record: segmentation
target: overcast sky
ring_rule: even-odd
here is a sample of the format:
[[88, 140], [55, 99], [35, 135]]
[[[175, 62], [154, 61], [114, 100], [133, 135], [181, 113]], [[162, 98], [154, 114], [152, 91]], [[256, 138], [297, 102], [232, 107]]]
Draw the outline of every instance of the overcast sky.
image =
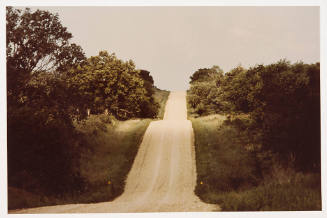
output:
[[240, 64], [245, 67], [253, 66], [257, 64], [268, 64], [286, 58], [292, 62], [301, 61], [312, 63], [319, 61], [320, 57], [319, 30], [319, 7], [198, 7], [138, 7], [53, 7], [42, 8], [59, 14], [60, 20], [74, 36], [73, 41], [81, 46], [88, 57], [97, 55], [99, 51], [104, 50], [116, 53], [117, 57], [126, 60], [131, 59], [135, 62], [138, 69], [145, 69], [151, 72], [157, 87], [170, 90], [187, 90], [190, 75], [198, 69], [218, 65], [226, 72]]

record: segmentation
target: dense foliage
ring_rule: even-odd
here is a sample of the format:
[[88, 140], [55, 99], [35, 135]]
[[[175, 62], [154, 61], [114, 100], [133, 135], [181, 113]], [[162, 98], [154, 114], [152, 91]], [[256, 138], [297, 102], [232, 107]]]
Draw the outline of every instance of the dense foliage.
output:
[[286, 167], [279, 164], [275, 154], [269, 156], [269, 152], [259, 152], [251, 146], [246, 124], [251, 119], [246, 115], [237, 115], [238, 118], [228, 119], [223, 115], [216, 114], [195, 118], [191, 118], [195, 135], [195, 144], [197, 175], [197, 185], [194, 192], [205, 202], [219, 205], [223, 211], [256, 211], [307, 210], [321, 210], [321, 178], [319, 172], [305, 172], [297, 171], [292, 167]]
[[190, 80], [191, 87], [188, 93], [188, 102], [196, 114], [202, 115], [206, 115], [212, 113], [218, 113], [222, 111], [224, 107], [224, 102], [220, 98], [221, 94], [221, 90], [220, 86], [223, 76], [223, 72], [218, 66], [214, 66], [210, 69], [206, 68], [200, 69], [194, 73], [191, 77], [191, 82]]
[[134, 117], [149, 117], [153, 118], [157, 116], [158, 105], [154, 101], [153, 96], [154, 90], [152, 75], [141, 73], [135, 69], [135, 64], [131, 61], [124, 62], [118, 59], [114, 54], [110, 54], [105, 51], [101, 51], [98, 56], [87, 59], [86, 63], [83, 64], [71, 69], [68, 74], [68, 83], [71, 88], [84, 97], [85, 103], [90, 108], [93, 113], [103, 113], [105, 109], [119, 119], [126, 119]]
[[319, 63], [315, 64], [307, 64], [301, 63], [290, 64], [288, 61], [283, 60], [269, 65], [258, 65], [249, 69], [245, 69], [240, 66], [224, 74], [218, 71], [211, 69], [201, 69], [195, 72], [191, 78], [191, 86], [188, 92], [188, 103], [194, 114], [203, 115], [217, 113], [232, 114], [248, 114], [251, 119], [246, 122], [236, 122], [236, 126], [243, 126], [243, 129], [247, 135], [247, 144], [252, 146], [259, 151], [269, 151], [278, 155], [279, 160], [283, 162], [285, 165], [294, 164], [294, 167], [300, 170], [320, 170], [320, 67]]
[[80, 46], [69, 42], [73, 35], [68, 32], [66, 28], [62, 26], [57, 15], [54, 15], [47, 11], [38, 10], [32, 13], [28, 8], [24, 11], [7, 7], [6, 21], [7, 67], [8, 100], [16, 100], [11, 98], [22, 97], [22, 93], [31, 80], [39, 74], [45, 72], [61, 73], [76, 64], [80, 63], [85, 59], [84, 54]]
[[31, 11], [30, 9], [20, 10], [7, 6], [6, 15], [7, 92], [8, 156], [8, 180], [9, 186], [20, 188], [28, 191], [60, 195], [65, 192], [80, 192], [84, 182], [79, 172], [80, 151], [87, 142], [82, 134], [76, 130], [74, 122], [86, 118], [88, 108], [94, 114], [103, 114], [107, 108], [108, 118], [127, 119], [135, 117], [157, 117], [158, 105], [153, 98], [153, 80], [150, 74], [136, 69], [132, 61], [125, 62], [117, 59], [115, 55], [103, 51], [97, 56], [86, 59], [81, 47], [71, 42], [72, 34], [61, 24], [58, 16], [46, 11], [41, 10]]
[[72, 189], [72, 184], [76, 183], [76, 190], [81, 182], [79, 176], [74, 169], [78, 158], [76, 154], [78, 142], [74, 140], [76, 135], [71, 120], [78, 106], [79, 96], [70, 96], [67, 85], [62, 75], [68, 68], [85, 60], [81, 47], [69, 42], [72, 36], [59, 22], [58, 16], [45, 11], [38, 10], [32, 13], [29, 9], [23, 11], [7, 7], [7, 67], [8, 133], [8, 181], [11, 185], [29, 190], [58, 193]]

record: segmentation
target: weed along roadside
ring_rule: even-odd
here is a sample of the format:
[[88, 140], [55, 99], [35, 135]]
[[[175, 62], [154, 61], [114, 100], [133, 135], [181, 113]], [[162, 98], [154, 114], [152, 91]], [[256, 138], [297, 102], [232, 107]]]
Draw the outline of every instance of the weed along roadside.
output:
[[[112, 200], [123, 192], [126, 177], [133, 163], [136, 154], [145, 132], [152, 119], [144, 119], [140, 120], [116, 121], [115, 125], [105, 124], [105, 127], [103, 131], [99, 131], [92, 129], [95, 125], [99, 125], [99, 123], [92, 123], [88, 129], [86, 138], [88, 147], [85, 148], [81, 156], [81, 176], [85, 179], [86, 188], [85, 192], [78, 196], [76, 200], [81, 203], [92, 203]], [[95, 118], [91, 118], [87, 121], [93, 122], [90, 120]]]
[[[39, 195], [27, 192], [23, 192], [23, 190], [11, 188], [9, 190], [9, 209], [44, 206], [51, 205], [79, 203], [91, 203], [107, 201], [111, 201], [122, 193], [124, 189], [125, 181], [127, 175], [132, 165], [139, 146], [142, 140], [144, 133], [152, 119], [146, 119], [122, 121], [116, 121], [114, 125], [102, 122], [97, 115], [91, 115], [89, 119], [83, 124], [78, 125], [77, 128], [84, 136], [85, 144], [81, 152], [79, 173], [83, 179], [84, 190], [75, 195], [64, 195], [60, 197], [50, 197], [44, 198]], [[21, 192], [24, 195], [17, 197]]]
[[275, 169], [274, 175], [264, 178], [258, 170], [258, 161], [254, 154], [245, 150], [242, 143], [238, 140], [240, 132], [234, 127], [222, 124], [225, 119], [223, 116], [208, 115], [210, 116], [191, 119], [195, 135], [195, 143], [197, 174], [197, 184], [195, 192], [204, 202], [216, 204], [220, 205], [223, 211], [273, 211], [296, 210], [319, 210], [321, 205], [320, 184], [320, 175], [315, 173], [309, 173], [305, 174], [283, 169]]

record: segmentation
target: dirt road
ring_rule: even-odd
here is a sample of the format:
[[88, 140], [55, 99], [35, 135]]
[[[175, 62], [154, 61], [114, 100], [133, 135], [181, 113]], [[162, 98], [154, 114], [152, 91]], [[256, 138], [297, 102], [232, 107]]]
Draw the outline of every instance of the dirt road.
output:
[[164, 119], [160, 121], [153, 121], [149, 126], [145, 134], [141, 145], [131, 170], [128, 176], [124, 193], [112, 202], [108, 202], [92, 204], [79, 204], [63, 205], [44, 207], [15, 211], [15, 213], [92, 213], [115, 212], [151, 212], [204, 211], [214, 211], [219, 210], [218, 206], [202, 203], [194, 193], [194, 189], [196, 184], [196, 172], [193, 142], [193, 131], [191, 123], [187, 118], [186, 103], [186, 99], [185, 92], [171, 92], [166, 107]]

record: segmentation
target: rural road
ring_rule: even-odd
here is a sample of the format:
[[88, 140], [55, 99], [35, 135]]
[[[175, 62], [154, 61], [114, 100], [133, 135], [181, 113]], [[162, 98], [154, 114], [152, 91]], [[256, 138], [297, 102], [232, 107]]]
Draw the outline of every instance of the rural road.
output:
[[165, 115], [163, 120], [151, 122], [145, 134], [132, 167], [128, 175], [124, 193], [113, 201], [93, 204], [77, 204], [50, 206], [13, 211], [9, 213], [103, 213], [118, 212], [122, 213], [131, 212], [178, 212], [215, 211], [219, 210], [219, 206], [203, 203], [194, 193], [196, 182], [195, 152], [193, 145], [193, 131], [191, 123], [187, 118], [186, 101], [186, 92], [171, 92], [166, 105]]

